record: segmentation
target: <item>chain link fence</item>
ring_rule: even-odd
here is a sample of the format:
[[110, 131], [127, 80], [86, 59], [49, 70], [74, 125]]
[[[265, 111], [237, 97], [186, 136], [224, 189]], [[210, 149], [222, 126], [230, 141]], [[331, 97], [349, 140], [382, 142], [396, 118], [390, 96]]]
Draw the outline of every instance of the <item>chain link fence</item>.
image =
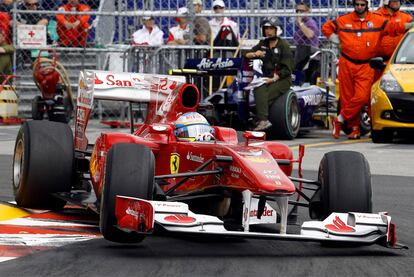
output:
[[[21, 77], [16, 83], [20, 98], [19, 112], [22, 116], [30, 117], [31, 99], [40, 93], [33, 80], [32, 65], [38, 56], [40, 48], [56, 49], [57, 59], [66, 69], [73, 91], [77, 91], [77, 79], [80, 70], [89, 69], [119, 71], [129, 71], [167, 74], [169, 69], [182, 67], [187, 58], [205, 57], [210, 55], [211, 44], [210, 40], [200, 47], [191, 44], [194, 34], [192, 21], [202, 17], [210, 19], [222, 17], [224, 14], [215, 14], [212, 5], [213, 1], [201, 1], [202, 11], [196, 10], [192, 0], [77, 0], [59, 1], [23, 0], [15, 2], [7, 8], [0, 6], [1, 10], [10, 15], [11, 40], [15, 46], [13, 72]], [[260, 22], [266, 17], [276, 17], [281, 21], [283, 32], [281, 36], [295, 46], [294, 35], [298, 29], [297, 18], [301, 16], [309, 16], [315, 21], [318, 31], [327, 19], [352, 10], [352, 0], [312, 0], [308, 2], [310, 9], [309, 13], [296, 13], [297, 2], [290, 0], [225, 0], [224, 16], [231, 18], [237, 23], [239, 31], [238, 35], [242, 50], [248, 48], [253, 42], [261, 37]], [[133, 45], [132, 35], [142, 27], [143, 17], [153, 17], [156, 24], [163, 33], [162, 45], [157, 47]], [[167, 45], [169, 29], [177, 24], [177, 9], [181, 7], [187, 7], [186, 17], [190, 23], [188, 45], [177, 46]], [[46, 33], [46, 40], [43, 46], [22, 46], [20, 35], [26, 30], [26, 40], [29, 40], [29, 29], [23, 29], [23, 25], [39, 25]], [[321, 65], [322, 78], [330, 78], [333, 73], [331, 65], [335, 58], [330, 49], [327, 49]], [[214, 56], [233, 56], [238, 46], [226, 48], [215, 47]], [[412, 13], [414, 9], [414, 0], [402, 1], [402, 9]], [[97, 113], [101, 117], [114, 112], [105, 112], [112, 107], [106, 109], [100, 104], [101, 109]], [[327, 42], [319, 32], [319, 46], [324, 49], [329, 47], [323, 43]], [[199, 84], [204, 96], [206, 87], [203, 79]], [[372, 1], [372, 8], [379, 7], [381, 0]]]

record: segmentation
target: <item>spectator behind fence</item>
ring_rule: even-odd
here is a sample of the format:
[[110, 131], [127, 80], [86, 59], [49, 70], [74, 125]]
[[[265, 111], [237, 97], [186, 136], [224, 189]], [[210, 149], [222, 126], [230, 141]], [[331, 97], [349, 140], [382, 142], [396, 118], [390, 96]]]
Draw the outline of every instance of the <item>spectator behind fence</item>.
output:
[[13, 0], [0, 0], [0, 27], [4, 32], [4, 34], [6, 42], [10, 42], [11, 40], [11, 32], [10, 32], [12, 24], [11, 16], [10, 12], [13, 7]]
[[[16, 24], [35, 25], [42, 25], [47, 26], [48, 22], [48, 19], [46, 15], [39, 14], [25, 13], [19, 13], [21, 14], [17, 14], [17, 19], [18, 23]], [[18, 9], [22, 10], [33, 11], [43, 10], [38, 0], [24, 0], [18, 7]]]
[[[57, 24], [57, 32], [59, 36], [61, 46], [85, 47], [88, 34], [89, 26], [88, 22], [90, 17], [89, 15], [69, 15], [59, 14], [56, 16]], [[68, 4], [59, 7], [58, 11], [74, 11], [81, 12], [90, 11], [89, 5], [81, 4], [80, 5], [79, 0], [68, 0]]]
[[60, 0], [42, 0], [41, 2], [41, 6], [43, 10], [56, 10], [62, 5], [62, 1]]
[[[15, 48], [11, 45], [6, 42], [4, 30], [0, 29], [0, 75], [8, 75], [12, 74], [12, 55], [15, 50]], [[3, 78], [4, 77], [0, 76], [0, 83], [3, 82]]]
[[[209, 22], [206, 17], [201, 16], [199, 17], [195, 17], [194, 22], [193, 20], [194, 27], [193, 32], [194, 36], [193, 40], [194, 44], [199, 45], [209, 45], [210, 41], [211, 28], [210, 27]], [[200, 0], [193, 0], [194, 10], [196, 14], [200, 14], [201, 13], [203, 8], [202, 1]]]
[[181, 45], [188, 44], [189, 40], [189, 35], [190, 29], [188, 23], [188, 10], [186, 7], [182, 7], [177, 10], [177, 16], [176, 20], [178, 24], [175, 26], [169, 29], [169, 34], [167, 44], [174, 45]]
[[0, 30], [2, 31], [5, 41], [8, 42], [10, 41], [9, 32], [10, 34], [10, 25], [9, 23], [11, 19], [10, 20], [10, 15], [6, 12], [0, 12]]
[[0, 0], [0, 12], [3, 12], [10, 13], [10, 12], [13, 7], [13, 0]]
[[[237, 46], [239, 38], [239, 28], [238, 24], [234, 21], [227, 17], [223, 16], [221, 17], [214, 17], [209, 21], [215, 46]], [[225, 4], [223, 0], [215, 0], [212, 5], [215, 14], [223, 14], [225, 9]]]
[[[319, 44], [319, 36], [320, 32], [315, 20], [307, 16], [296, 16], [296, 30], [294, 34], [294, 45], [296, 46], [295, 57], [295, 69], [294, 69], [296, 77], [295, 83], [299, 85], [304, 82], [307, 83], [316, 84], [316, 80], [318, 73], [320, 64], [318, 60], [309, 61], [310, 56], [318, 50]], [[303, 13], [311, 13], [310, 7], [305, 2], [301, 2], [296, 5], [296, 13], [299, 15]], [[299, 78], [302, 76], [303, 74], [303, 78]]]
[[133, 44], [137, 45], [141, 45], [158, 46], [163, 44], [164, 43], [163, 38], [164, 33], [163, 32], [159, 27], [155, 25], [155, 21], [154, 17], [150, 16], [152, 17], [144, 17], [142, 18], [143, 22], [143, 27], [135, 32], [133, 34]]
[[280, 21], [276, 18], [265, 18], [261, 24], [262, 34], [264, 38], [255, 46], [244, 56], [249, 59], [260, 59], [262, 63], [262, 76], [266, 78], [264, 84], [254, 89], [254, 93], [256, 105], [257, 120], [257, 124], [254, 131], [263, 131], [271, 127], [272, 125], [268, 118], [270, 105], [281, 95], [287, 92], [292, 84], [293, 56], [291, 52], [289, 43], [278, 36], [282, 29]]

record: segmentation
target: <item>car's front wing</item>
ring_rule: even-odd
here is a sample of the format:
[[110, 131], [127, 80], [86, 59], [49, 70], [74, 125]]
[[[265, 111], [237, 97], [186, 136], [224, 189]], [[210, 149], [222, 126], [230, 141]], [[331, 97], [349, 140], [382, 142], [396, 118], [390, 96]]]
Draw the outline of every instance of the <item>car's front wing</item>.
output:
[[250, 232], [247, 227], [244, 231], [230, 231], [225, 229], [223, 221], [216, 217], [208, 215], [196, 214], [190, 211], [187, 204], [179, 202], [149, 201], [136, 198], [121, 196], [117, 196], [116, 203], [116, 215], [118, 222], [117, 228], [127, 232], [151, 233], [155, 224], [160, 224], [166, 231], [191, 234], [208, 235], [217, 235], [231, 237], [236, 237], [279, 240], [314, 241], [356, 245], [367, 245], [376, 243], [391, 248], [406, 248], [396, 242], [395, 226], [391, 221], [391, 217], [384, 213], [333, 213], [323, 221], [307, 221], [302, 224], [300, 234], [287, 234], [282, 232], [276, 233]]

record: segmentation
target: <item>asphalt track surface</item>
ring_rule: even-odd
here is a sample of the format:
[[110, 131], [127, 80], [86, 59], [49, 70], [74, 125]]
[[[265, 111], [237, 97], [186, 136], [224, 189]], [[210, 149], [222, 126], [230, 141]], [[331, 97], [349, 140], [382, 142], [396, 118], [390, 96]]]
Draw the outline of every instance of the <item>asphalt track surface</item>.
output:
[[[290, 144], [294, 147], [298, 141], [309, 145], [307, 164], [304, 169], [317, 168], [313, 160], [318, 160], [324, 152], [336, 149], [351, 149], [364, 152], [371, 164], [373, 192], [374, 211], [388, 211], [397, 225], [397, 236], [399, 241], [411, 247], [409, 250], [394, 250], [375, 245], [353, 248], [323, 246], [318, 243], [307, 242], [276, 241], [215, 238], [206, 238], [171, 236], [163, 234], [149, 237], [138, 245], [122, 245], [108, 242], [101, 238], [85, 241], [43, 251], [37, 251], [30, 255], [0, 263], [0, 276], [300, 276], [414, 276], [414, 256], [412, 248], [414, 247], [414, 172], [413, 168], [414, 156], [414, 144], [400, 143], [393, 145], [374, 145], [367, 140], [348, 145], [345, 141], [333, 142], [329, 139], [323, 140], [311, 137], [298, 140]], [[11, 186], [11, 156], [9, 151], [2, 151], [0, 158], [0, 201], [13, 201]], [[6, 133], [0, 131], [0, 143], [7, 146], [12, 145]], [[305, 170], [305, 178], [315, 178], [316, 170]], [[300, 213], [300, 220], [307, 220], [305, 210]]]

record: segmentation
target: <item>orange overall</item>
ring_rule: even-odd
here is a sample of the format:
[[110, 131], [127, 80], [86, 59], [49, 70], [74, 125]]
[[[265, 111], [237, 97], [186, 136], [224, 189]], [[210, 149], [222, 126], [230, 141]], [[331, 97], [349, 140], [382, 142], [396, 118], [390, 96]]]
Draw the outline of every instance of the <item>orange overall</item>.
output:
[[[61, 45], [66, 46], [72, 46], [77, 47], [79, 46], [84, 47], [86, 43], [87, 35], [87, 30], [89, 26], [88, 21], [90, 17], [89, 15], [70, 15], [56, 14], [57, 26], [57, 32], [59, 36]], [[62, 11], [79, 11], [77, 12], [89, 11], [90, 9], [88, 5], [80, 4], [76, 6], [71, 6], [70, 3], [62, 6], [57, 10]], [[78, 19], [80, 23], [76, 28], [69, 28], [65, 27], [65, 22], [73, 23], [77, 21]]]
[[368, 11], [364, 19], [360, 19], [355, 11], [338, 17], [336, 20], [331, 20], [325, 23], [322, 27], [323, 34], [328, 38], [334, 33], [338, 34], [341, 45], [341, 56], [339, 60], [339, 71], [338, 76], [340, 88], [340, 94], [341, 114], [348, 123], [349, 127], [359, 127], [360, 122], [359, 115], [362, 107], [369, 104], [370, 92], [374, 77], [374, 71], [369, 65], [369, 60], [377, 55], [377, 51], [381, 38], [385, 35], [389, 35], [394, 36], [405, 31], [404, 25], [395, 23], [391, 24], [383, 17], [377, 14]]
[[10, 20], [10, 16], [8, 13], [4, 12], [0, 12], [0, 28], [2, 29], [6, 43], [10, 42], [9, 36], [10, 26], [9, 24]]
[[[396, 36], [391, 36], [387, 35], [383, 37], [379, 45], [377, 52], [377, 56], [383, 57], [384, 61], [388, 61], [392, 55], [398, 44], [402, 38], [404, 34], [400, 34]], [[387, 19], [391, 23], [401, 22], [405, 24], [413, 20], [411, 15], [402, 11], [397, 11], [392, 14], [384, 7], [380, 7], [375, 13], [380, 15]], [[383, 70], [375, 70], [375, 74], [374, 81], [378, 80], [382, 76]]]

